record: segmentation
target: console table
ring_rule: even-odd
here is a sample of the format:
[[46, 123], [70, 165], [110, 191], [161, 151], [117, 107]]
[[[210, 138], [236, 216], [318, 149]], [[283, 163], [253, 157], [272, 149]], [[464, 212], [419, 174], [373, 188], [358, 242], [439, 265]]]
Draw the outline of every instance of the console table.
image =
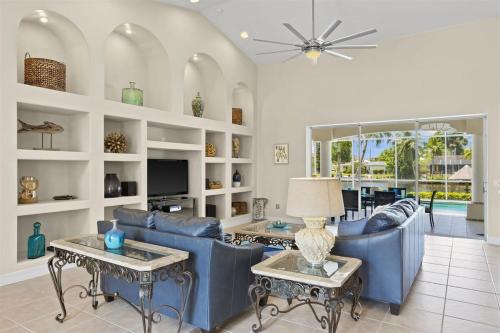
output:
[[[151, 333], [153, 323], [158, 323], [161, 319], [158, 309], [166, 306], [178, 314], [178, 333], [181, 328], [187, 303], [189, 299], [193, 280], [192, 273], [185, 269], [185, 262], [189, 256], [188, 252], [130, 240], [125, 240], [125, 245], [117, 250], [106, 249], [102, 235], [85, 235], [53, 241], [49, 244], [54, 248], [54, 256], [48, 260], [48, 267], [61, 308], [61, 313], [57, 314], [55, 319], [62, 323], [67, 315], [64, 297], [66, 291], [73, 288], [79, 288], [83, 290], [80, 294], [81, 298], [92, 297], [92, 306], [95, 310], [98, 304], [97, 297], [102, 295], [106, 298], [120, 298], [134, 308], [141, 316], [144, 333]], [[118, 293], [111, 294], [99, 293], [99, 278], [101, 274], [108, 274], [131, 283], [139, 283], [139, 293], [140, 305], [138, 306], [121, 297]], [[163, 281], [173, 278], [179, 287], [181, 303], [179, 310], [167, 305], [153, 307], [152, 301], [154, 282]], [[79, 267], [85, 268], [90, 275], [89, 286], [77, 285], [70, 286], [63, 290], [62, 281], [62, 268], [67, 264], [75, 264]]]
[[[267, 308], [271, 308], [270, 315], [275, 316], [281, 313], [288, 313], [301, 306], [308, 306], [312, 313], [323, 329], [327, 329], [328, 333], [335, 333], [341, 316], [341, 312], [344, 305], [343, 301], [344, 297], [350, 294], [354, 297], [350, 313], [352, 318], [357, 321], [361, 316], [356, 311], [362, 288], [362, 281], [359, 275], [360, 259], [328, 255], [326, 263], [322, 268], [312, 268], [297, 250], [286, 250], [252, 267], [252, 271], [256, 276], [256, 283], [251, 285], [248, 292], [250, 298], [254, 303], [258, 323], [252, 326], [253, 333], [263, 331], [262, 322], [262, 311]], [[286, 299], [291, 306], [293, 299], [299, 303], [285, 309], [279, 309], [278, 305], [267, 303], [267, 299], [269, 295]], [[313, 305], [319, 305], [324, 308], [326, 315], [319, 314]]]

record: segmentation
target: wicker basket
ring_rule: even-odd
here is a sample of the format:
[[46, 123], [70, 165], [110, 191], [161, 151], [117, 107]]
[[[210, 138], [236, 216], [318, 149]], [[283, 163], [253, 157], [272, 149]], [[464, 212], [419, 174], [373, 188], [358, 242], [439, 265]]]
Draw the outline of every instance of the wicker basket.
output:
[[30, 85], [61, 91], [66, 91], [66, 65], [62, 63], [50, 59], [38, 58], [31, 58], [30, 53], [25, 53], [24, 72], [24, 83]]

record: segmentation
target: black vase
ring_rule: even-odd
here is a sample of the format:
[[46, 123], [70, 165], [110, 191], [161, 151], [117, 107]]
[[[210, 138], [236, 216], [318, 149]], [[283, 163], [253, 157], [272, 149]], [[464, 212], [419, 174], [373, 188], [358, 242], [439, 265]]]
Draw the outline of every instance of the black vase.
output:
[[104, 181], [104, 194], [105, 198], [107, 198], [120, 197], [122, 188], [121, 187], [121, 183], [117, 175], [115, 174], [106, 174]]

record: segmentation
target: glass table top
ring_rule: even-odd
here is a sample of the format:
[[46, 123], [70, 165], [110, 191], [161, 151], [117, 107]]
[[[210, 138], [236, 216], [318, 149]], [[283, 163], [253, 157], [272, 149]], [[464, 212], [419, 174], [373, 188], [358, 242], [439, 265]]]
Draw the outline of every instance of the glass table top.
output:
[[269, 268], [287, 272], [300, 273], [302, 274], [325, 278], [329, 278], [335, 274], [340, 268], [346, 264], [346, 261], [336, 260], [327, 260], [322, 267], [314, 267], [310, 266], [304, 257], [298, 253], [284, 256], [268, 266]]
[[251, 232], [255, 233], [286, 236], [293, 237], [295, 233], [305, 227], [304, 225], [300, 224], [296, 224], [288, 223], [283, 227], [273, 227], [273, 222], [269, 221], [264, 221], [266, 222], [262, 222], [251, 224], [242, 228], [241, 227], [241, 231]]
[[119, 249], [107, 249], [103, 239], [99, 237], [94, 235], [95, 236], [87, 236], [70, 240], [68, 242], [72, 243], [115, 254], [142, 261], [147, 262], [157, 259], [162, 258], [169, 256], [169, 254], [162, 254], [149, 251], [145, 250], [129, 245], [125, 245]]

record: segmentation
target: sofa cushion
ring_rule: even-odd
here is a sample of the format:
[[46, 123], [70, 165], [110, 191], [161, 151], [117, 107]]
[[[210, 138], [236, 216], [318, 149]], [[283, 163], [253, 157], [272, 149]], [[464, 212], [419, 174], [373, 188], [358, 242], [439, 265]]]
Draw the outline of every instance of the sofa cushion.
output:
[[183, 216], [161, 212], [157, 212], [154, 217], [156, 229], [159, 231], [183, 235], [208, 238], [212, 238], [222, 240], [222, 230], [220, 220], [213, 218], [207, 218], [191, 217], [187, 218]]
[[154, 217], [155, 213], [147, 211], [135, 209], [122, 208], [118, 208], [113, 211], [114, 218], [118, 220], [120, 224], [135, 226], [147, 228], [151, 229], [155, 227], [154, 221]]
[[364, 218], [359, 220], [353, 221], [340, 221], [339, 223], [337, 232], [338, 236], [351, 236], [360, 235], [362, 234], [368, 220], [367, 218]]
[[384, 231], [385, 230], [391, 229], [400, 225], [408, 218], [401, 208], [395, 207], [390, 206], [382, 211], [372, 215], [368, 220], [363, 230], [363, 234], [367, 234]]

